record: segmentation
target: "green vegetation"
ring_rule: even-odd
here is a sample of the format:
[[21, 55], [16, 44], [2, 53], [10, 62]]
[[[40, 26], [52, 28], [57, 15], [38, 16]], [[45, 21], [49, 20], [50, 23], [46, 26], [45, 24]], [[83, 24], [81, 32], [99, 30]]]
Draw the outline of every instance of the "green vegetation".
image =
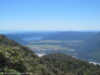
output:
[[60, 45], [28, 45], [28, 47], [32, 49], [34, 51], [43, 51], [41, 52], [51, 50], [57, 51], [61, 50], [70, 51], [75, 51], [73, 49], [65, 47], [61, 47]]
[[12, 74], [16, 75], [20, 75], [24, 73], [29, 75], [31, 73], [34, 75], [38, 75], [42, 74], [42, 69], [47, 70], [48, 70], [45, 65], [41, 64], [40, 58], [36, 57], [38, 56], [34, 54], [33, 51], [32, 51], [26, 47], [22, 46], [15, 42], [8, 39], [4, 36], [1, 35], [0, 38], [0, 74], [2, 74], [2, 75], [7, 73], [7, 75], [11, 75]]
[[54, 73], [54, 75], [100, 75], [100, 66], [98, 65], [94, 66], [93, 64], [88, 64], [90, 63], [79, 60], [67, 55], [59, 53], [55, 53], [53, 54], [49, 54], [45, 56], [43, 56], [43, 61], [49, 69], [53, 71]]
[[89, 64], [88, 62], [83, 62], [85, 61], [78, 60], [70, 56], [63, 54], [58, 53], [46, 55], [46, 56], [40, 58], [35, 54], [33, 54], [35, 53], [28, 48], [23, 46], [22, 46], [19, 44], [13, 41], [6, 38], [5, 36], [1, 35], [0, 36], [0, 75], [12, 75], [10, 74], [17, 75], [100, 75], [100, 66], [98, 65]]
[[58, 45], [28, 45], [34, 47], [39, 47], [50, 48], [55, 48], [60, 46]]
[[56, 44], [57, 43], [69, 43], [74, 42], [72, 43], [76, 42], [74, 43], [79, 42], [84, 42], [82, 41], [77, 40], [75, 41], [76, 40], [70, 41], [62, 41], [58, 40], [60, 41], [54, 40], [43, 40], [41, 41], [33, 41], [29, 43], [32, 44], [36, 44], [34, 43], [40, 44], [38, 43], [43, 43], [47, 44], [52, 43]]

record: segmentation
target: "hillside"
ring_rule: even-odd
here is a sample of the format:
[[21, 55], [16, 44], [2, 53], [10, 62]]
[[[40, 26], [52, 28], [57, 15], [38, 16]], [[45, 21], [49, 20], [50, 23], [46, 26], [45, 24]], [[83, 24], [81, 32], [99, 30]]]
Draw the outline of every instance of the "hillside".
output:
[[40, 58], [36, 55], [35, 55], [33, 51], [32, 51], [26, 47], [22, 46], [14, 41], [10, 40], [3, 35], [0, 35], [0, 75], [12, 75], [10, 74], [17, 75], [100, 75], [100, 66], [98, 65], [88, 64], [90, 63], [79, 60], [67, 55], [59, 53], [51, 54], [45, 56], [41, 58]]
[[100, 66], [96, 65], [98, 66], [94, 66], [93, 64], [90, 64], [87, 62], [79, 60], [67, 55], [59, 53], [55, 53], [53, 54], [49, 54], [45, 56], [43, 56], [44, 62], [48, 68], [50, 68], [55, 74], [56, 75], [100, 75]]
[[[27, 73], [31, 73], [32, 71], [32, 74], [37, 75], [43, 74], [42, 73], [42, 69], [45, 70], [49, 70], [44, 65], [40, 63], [40, 58], [36, 57], [38, 56], [36, 55], [29, 49], [23, 46], [22, 46], [15, 42], [11, 40], [10, 40], [3, 35], [0, 35], [0, 75], [2, 74], [3, 75], [2, 73], [6, 73], [5, 74], [7, 73], [7, 75], [11, 75], [11, 73], [15, 75], [20, 75], [20, 73], [25, 73], [25, 74], [26, 75], [26, 72]], [[27, 74], [28, 75], [30, 74]]]
[[[95, 35], [94, 37], [91, 38], [90, 40], [86, 41], [86, 43], [85, 43], [85, 48], [83, 49], [83, 53], [82, 53], [84, 56], [82, 56], [84, 58], [89, 60], [92, 60], [96, 62], [100, 62], [100, 32]], [[86, 56], [84, 57], [84, 56]], [[84, 53], [84, 54], [83, 53]]]

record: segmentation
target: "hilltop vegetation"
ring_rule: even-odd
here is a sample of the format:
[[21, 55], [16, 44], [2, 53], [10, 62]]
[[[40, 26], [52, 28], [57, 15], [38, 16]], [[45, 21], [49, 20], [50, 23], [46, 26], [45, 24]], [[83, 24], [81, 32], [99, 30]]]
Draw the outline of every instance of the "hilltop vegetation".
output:
[[48, 70], [45, 65], [41, 64], [40, 62], [40, 58], [36, 57], [38, 56], [36, 55], [29, 49], [23, 46], [22, 46], [15, 42], [6, 38], [5, 36], [0, 35], [0, 73], [3, 75], [2, 73], [8, 73], [8, 75], [10, 75], [10, 73], [14, 74], [15, 75], [16, 72], [16, 75], [19, 75], [21, 73], [31, 73], [31, 71], [34, 75], [38, 75], [42, 74], [42, 69], [47, 70]]
[[14, 75], [100, 75], [100, 66], [98, 65], [88, 64], [90, 63], [79, 60], [67, 55], [58, 53], [52, 54], [47, 55], [41, 58], [40, 58], [32, 51], [26, 47], [22, 46], [14, 41], [10, 40], [3, 35], [0, 35], [0, 75], [9, 75], [13, 74]]
[[94, 66], [93, 64], [88, 64], [90, 63], [79, 60], [67, 55], [59, 53], [55, 53], [53, 54], [49, 54], [45, 56], [43, 56], [44, 61], [44, 65], [45, 63], [47, 67], [51, 69], [54, 73], [56, 75], [99, 75], [100, 73], [100, 66], [96, 65], [98, 66]]

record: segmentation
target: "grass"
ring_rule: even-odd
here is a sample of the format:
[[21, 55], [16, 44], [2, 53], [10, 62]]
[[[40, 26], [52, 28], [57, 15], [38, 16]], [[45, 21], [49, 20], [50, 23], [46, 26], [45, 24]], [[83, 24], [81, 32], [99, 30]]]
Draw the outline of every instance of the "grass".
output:
[[68, 43], [66, 44], [71, 43], [81, 43], [85, 41], [76, 41], [78, 40], [70, 41], [63, 41], [51, 40], [44, 40], [42, 41], [33, 41], [28, 43], [31, 44], [53, 44], [64, 43]]
[[65, 47], [67, 48], [63, 47], [59, 46], [61, 45], [28, 45], [28, 47], [36, 51], [37, 50], [45, 51], [50, 50], [62, 50], [71, 51], [75, 51], [73, 49], [69, 48]]
[[35, 41], [29, 42], [31, 43], [27, 46], [30, 48], [36, 51], [37, 50], [65, 50], [70, 51], [74, 51], [77, 50], [73, 48], [79, 46], [84, 42], [82, 41], [76, 41], [78, 40], [70, 41], [63, 41], [49, 40], [44, 40], [42, 41]]
[[51, 48], [59, 47], [59, 45], [31, 45], [29, 46], [36, 47], [40, 47]]

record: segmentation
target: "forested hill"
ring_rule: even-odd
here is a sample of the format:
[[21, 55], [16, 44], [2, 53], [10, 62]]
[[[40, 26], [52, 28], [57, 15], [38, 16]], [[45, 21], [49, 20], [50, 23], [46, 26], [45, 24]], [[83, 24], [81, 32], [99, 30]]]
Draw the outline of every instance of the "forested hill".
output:
[[33, 51], [32, 51], [26, 47], [22, 46], [14, 41], [10, 40], [3, 35], [0, 35], [0, 75], [9, 75], [13, 74], [14, 75], [100, 75], [100, 66], [96, 65], [90, 64], [87, 62], [83, 62], [85, 61], [78, 60], [70, 56], [68, 56], [64, 54], [60, 54], [58, 53], [54, 54], [50, 54], [45, 56], [41, 58], [40, 58], [36, 55], [35, 55]]
[[[12, 75], [10, 74], [17, 75], [22, 75], [19, 73], [32, 73], [30, 72], [35, 73], [32, 75], [38, 75], [42, 74], [42, 70], [40, 69], [49, 70], [44, 65], [40, 63], [40, 58], [36, 57], [38, 56], [34, 54], [33, 51], [32, 51], [26, 47], [22, 46], [15, 42], [11, 40], [10, 40], [3, 35], [0, 35], [0, 75], [6, 75], [7, 72], [7, 75]], [[6, 74], [1, 74], [4, 73]], [[22, 74], [25, 75], [27, 74]]]
[[85, 41], [89, 39], [95, 35], [97, 33], [95, 32], [68, 32], [64, 31], [66, 32], [57, 32], [53, 34], [49, 34], [48, 36], [43, 37], [42, 41], [43, 40], [60, 40], [64, 41], [69, 40], [67, 41], [72, 40], [70, 41], [75, 40], [84, 40], [82, 41], [86, 40]]
[[99, 31], [96, 35], [89, 40], [87, 41], [88, 49], [92, 51], [93, 50], [100, 50], [100, 33]]
[[100, 32], [96, 34], [95, 35], [94, 37], [93, 37], [85, 43], [85, 48], [83, 50], [84, 53], [82, 53], [83, 55], [82, 56], [83, 58], [85, 54], [85, 59], [92, 60], [98, 62], [100, 62]]
[[55, 74], [56, 75], [100, 75], [100, 66], [96, 65], [95, 67], [93, 64], [89, 64], [88, 62], [85, 62], [81, 60], [79, 60], [67, 55], [59, 53], [55, 53], [53, 54], [49, 54], [45, 56], [43, 56], [44, 62], [45, 65], [46, 63], [46, 66], [52, 70]]
[[19, 44], [13, 41], [14, 40], [9, 40], [6, 36], [2, 35], [0, 35], [0, 46], [15, 46]]

